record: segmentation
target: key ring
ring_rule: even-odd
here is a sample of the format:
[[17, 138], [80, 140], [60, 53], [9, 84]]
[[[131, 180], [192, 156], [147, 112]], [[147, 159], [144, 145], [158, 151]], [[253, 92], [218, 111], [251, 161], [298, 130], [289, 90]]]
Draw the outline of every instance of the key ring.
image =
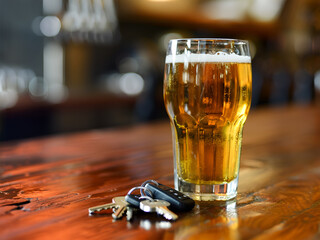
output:
[[[138, 189], [140, 189], [141, 197], [147, 197], [152, 198], [152, 196], [153, 196], [151, 191], [145, 187], [143, 186], [140, 186], [136, 187], [131, 188], [133, 189], [128, 190], [130, 191], [126, 194], [129, 195], [134, 191]], [[150, 196], [148, 196], [145, 192], [147, 191], [148, 192]]]
[[[156, 184], [157, 187], [159, 184], [157, 181], [153, 180], [147, 180], [141, 184], [141, 187], [144, 187], [148, 184], [152, 183]], [[140, 190], [141, 195], [143, 195], [142, 192], [142, 190]]]
[[148, 183], [152, 183], [156, 184], [157, 187], [159, 184], [157, 181], [153, 180], [147, 180], [140, 185], [143, 187], [145, 187]]
[[149, 196], [140, 196], [139, 199], [144, 199], [148, 200], [152, 202], [156, 201], [155, 200]]

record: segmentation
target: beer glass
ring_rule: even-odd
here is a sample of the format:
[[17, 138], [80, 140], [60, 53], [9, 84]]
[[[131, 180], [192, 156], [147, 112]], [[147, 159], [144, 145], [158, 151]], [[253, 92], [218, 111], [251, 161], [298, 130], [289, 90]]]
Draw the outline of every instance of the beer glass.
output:
[[164, 102], [171, 124], [173, 140], [175, 188], [197, 200], [209, 201], [214, 200], [228, 200], [236, 197], [237, 190], [243, 126], [245, 122], [250, 108], [252, 87], [251, 58], [249, 52], [249, 46], [247, 41], [232, 39], [176, 39], [169, 42], [167, 51], [164, 80]]

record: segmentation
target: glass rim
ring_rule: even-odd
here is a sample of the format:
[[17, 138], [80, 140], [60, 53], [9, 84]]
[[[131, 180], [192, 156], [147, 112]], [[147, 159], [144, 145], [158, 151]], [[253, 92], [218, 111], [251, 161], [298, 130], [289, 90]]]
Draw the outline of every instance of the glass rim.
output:
[[[220, 38], [182, 38], [178, 39], [171, 39], [168, 44], [168, 45], [165, 63], [172, 62], [194, 61], [198, 62], [208, 58], [200, 57], [204, 55], [210, 56], [211, 60], [209, 61], [218, 62], [224, 61], [229, 63], [231, 60], [237, 62], [242, 62], [251, 63], [251, 56], [249, 48], [249, 41], [245, 40], [238, 39]], [[235, 61], [235, 56], [237, 58]], [[175, 56], [179, 56], [178, 58]]]
[[231, 38], [179, 38], [177, 39], [172, 39], [168, 42], [177, 42], [188, 41], [188, 40], [200, 42], [202, 41], [205, 42], [226, 42], [224, 43], [232, 42], [240, 44], [249, 44], [249, 41], [247, 40]]

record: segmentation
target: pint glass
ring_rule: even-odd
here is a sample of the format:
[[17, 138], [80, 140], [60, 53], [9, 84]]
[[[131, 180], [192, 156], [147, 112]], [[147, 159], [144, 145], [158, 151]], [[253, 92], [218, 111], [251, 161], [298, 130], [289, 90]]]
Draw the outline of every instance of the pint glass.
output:
[[173, 141], [175, 188], [197, 200], [209, 201], [214, 200], [228, 200], [234, 198], [237, 193], [238, 180], [242, 135], [243, 126], [245, 122], [250, 108], [252, 87], [251, 60], [249, 52], [249, 46], [247, 41], [231, 39], [179, 39], [170, 41], [167, 50], [164, 80], [164, 98], [165, 106], [171, 122]]

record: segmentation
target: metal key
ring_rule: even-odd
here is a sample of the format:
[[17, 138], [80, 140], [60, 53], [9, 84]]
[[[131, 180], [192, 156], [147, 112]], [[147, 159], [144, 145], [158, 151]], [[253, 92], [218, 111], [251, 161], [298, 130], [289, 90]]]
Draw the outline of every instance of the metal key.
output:
[[126, 208], [128, 204], [125, 200], [125, 196], [121, 196], [119, 197], [115, 197], [112, 199], [112, 203], [101, 205], [89, 208], [89, 214], [94, 214], [92, 213], [98, 212], [104, 210], [112, 209], [116, 209], [116, 210], [112, 215], [113, 218], [116, 219], [120, 219], [124, 214], [127, 208]]
[[[146, 199], [153, 200], [151, 197], [152, 195], [151, 191], [141, 186], [137, 186], [139, 187], [134, 187], [131, 189], [130, 189], [128, 193], [125, 197], [126, 202], [128, 203], [127, 208], [127, 221], [131, 221], [133, 217], [134, 212], [137, 212], [137, 210], [140, 210], [140, 202]], [[138, 190], [139, 188], [141, 195], [131, 194], [136, 190]], [[150, 195], [150, 196], [147, 196], [145, 192]]]
[[126, 200], [128, 204], [127, 209], [127, 221], [131, 221], [133, 217], [134, 212], [137, 212], [135, 211], [140, 210], [140, 202], [145, 200], [147, 199], [154, 200], [150, 197], [146, 196], [142, 196], [134, 194], [128, 194], [127, 196], [126, 194], [125, 200]]
[[[133, 207], [140, 208], [140, 202], [146, 200], [145, 198], [141, 198], [141, 196], [139, 195], [133, 194], [129, 194], [125, 196], [125, 198], [126, 202], [133, 206]], [[147, 197], [151, 199], [149, 200], [153, 200], [149, 197]]]
[[127, 221], [131, 221], [136, 213], [141, 210], [139, 209], [141, 208], [137, 208], [129, 204], [129, 206], [127, 206], [126, 217]]
[[164, 216], [166, 219], [171, 220], [176, 220], [178, 217], [178, 215], [177, 215], [168, 209], [168, 206], [170, 206], [170, 203], [164, 200], [162, 200], [154, 199], [153, 201], [147, 200], [141, 201], [140, 204], [140, 209], [144, 211], [145, 212], [155, 212], [160, 215]]
[[127, 221], [131, 221], [133, 217], [133, 211], [134, 211], [132, 207], [127, 207], [126, 213]]
[[116, 211], [116, 212], [113, 213], [112, 216], [114, 219], [118, 219], [122, 218], [122, 217], [126, 211], [127, 210], [127, 206], [128, 204], [125, 199], [125, 196], [121, 196], [123, 197], [119, 197], [115, 198], [115, 203], [117, 203], [118, 207]]

